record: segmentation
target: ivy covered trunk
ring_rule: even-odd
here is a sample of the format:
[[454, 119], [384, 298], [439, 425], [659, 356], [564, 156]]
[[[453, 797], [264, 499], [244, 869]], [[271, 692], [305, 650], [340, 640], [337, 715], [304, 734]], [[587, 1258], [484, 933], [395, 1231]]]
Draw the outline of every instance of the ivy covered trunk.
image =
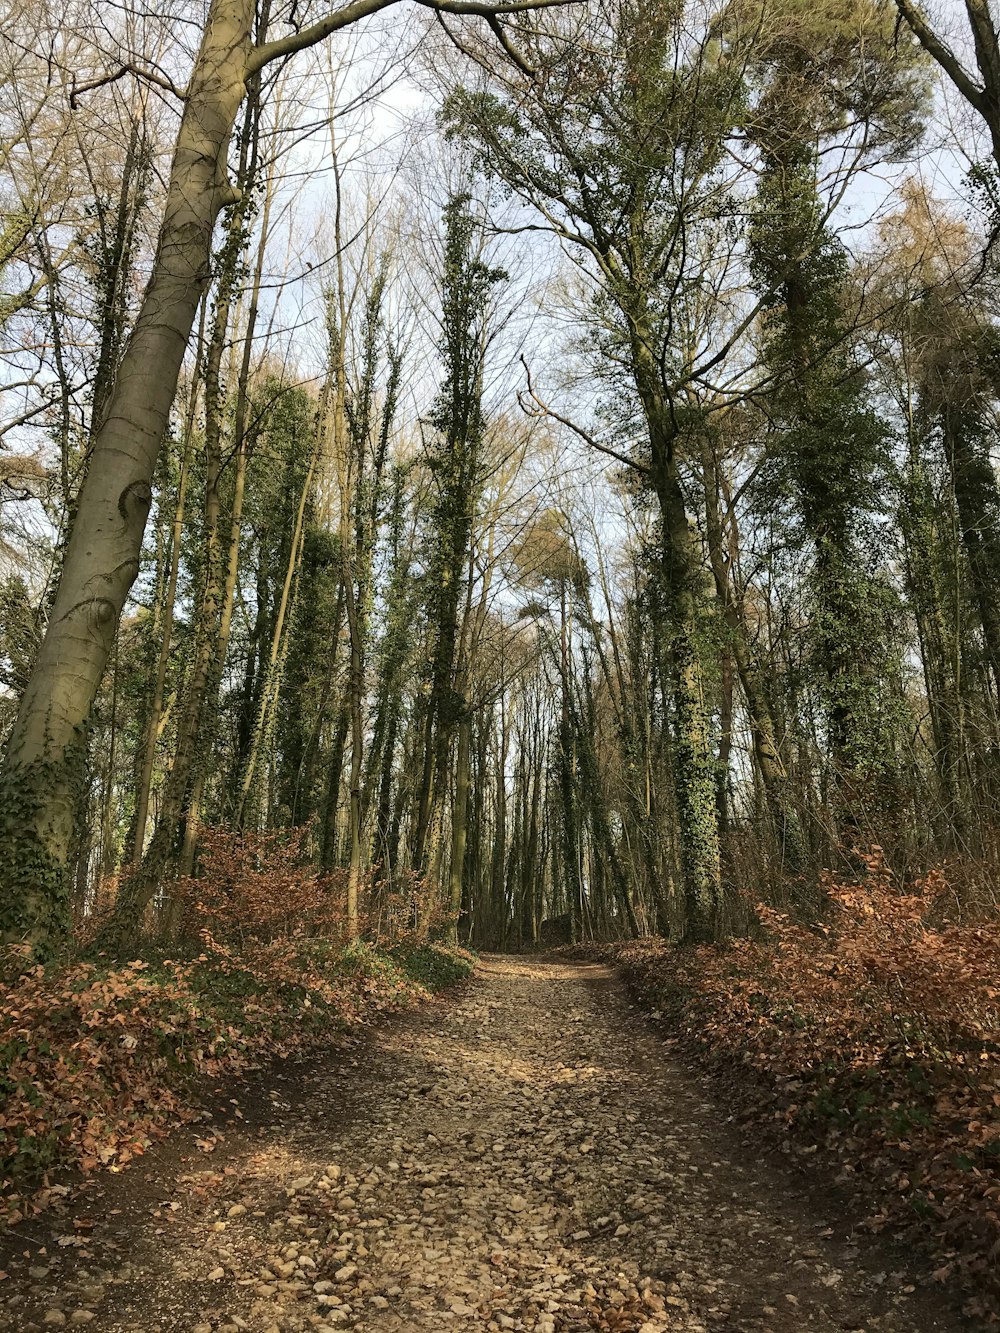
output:
[[759, 132], [764, 163], [757, 194], [757, 214], [750, 232], [752, 263], [765, 306], [765, 358], [775, 381], [772, 410], [785, 429], [773, 466], [773, 482], [789, 499], [808, 550], [809, 676], [821, 707], [832, 768], [831, 813], [833, 837], [847, 853], [863, 836], [861, 829], [876, 807], [889, 799], [894, 777], [894, 710], [886, 704], [896, 648], [891, 627], [894, 592], [877, 570], [878, 515], [888, 482], [887, 430], [867, 401], [867, 384], [855, 360], [843, 303], [847, 259], [845, 251], [824, 220], [812, 144], [797, 82], [776, 81], [769, 106], [771, 117]]
[[226, 153], [243, 94], [254, 7], [245, 0], [214, 0], [190, 82], [174, 158], [152, 276], [98, 427], [45, 636], [20, 705], [0, 776], [0, 858], [3, 891], [0, 900], [0, 936], [8, 941], [26, 939], [40, 949], [54, 945], [69, 929], [69, 866], [82, 755], [88, 718], [110, 655], [125, 600], [137, 575], [155, 465], [167, 427], [180, 369], [201, 297], [209, 282], [212, 233], [219, 211], [235, 197], [226, 177]]
[[982, 628], [984, 653], [994, 679], [995, 687], [1000, 692], [1000, 604], [997, 599], [1000, 586], [1000, 488], [989, 450], [994, 428], [987, 424], [982, 406], [977, 403], [954, 404], [945, 402], [941, 415], [941, 431], [952, 484], [962, 538], [967, 557], [971, 590]]
[[718, 819], [716, 762], [711, 747], [710, 713], [698, 640], [699, 625], [694, 590], [684, 586], [685, 574], [690, 577], [690, 559], [680, 571], [676, 559], [679, 536], [689, 547], [691, 539], [684, 515], [684, 534], [675, 531], [665, 552], [664, 569], [668, 600], [674, 611], [667, 629], [667, 676], [673, 694], [673, 768], [685, 910], [685, 938], [711, 939], [715, 934], [722, 897], [722, 885]]
[[960, 614], [962, 566], [953, 496], [936, 497], [924, 455], [931, 440], [923, 412], [910, 425], [909, 455], [899, 521], [904, 546], [909, 597], [917, 634], [933, 744], [934, 765], [940, 788], [940, 803], [936, 819], [937, 833], [945, 846], [953, 847], [968, 836], [970, 795], [965, 760], [967, 713], [973, 702], [968, 696], [966, 653]]
[[481, 485], [482, 449], [486, 423], [483, 412], [483, 370], [490, 291], [506, 275], [485, 265], [475, 254], [476, 230], [466, 195], [454, 195], [445, 210], [445, 249], [442, 288], [441, 353], [446, 373], [430, 421], [438, 435], [427, 460], [438, 491], [433, 513], [434, 539], [430, 564], [428, 617], [432, 638], [428, 694], [424, 717], [423, 756], [411, 860], [414, 870], [423, 871], [431, 860], [429, 847], [440, 835], [440, 822], [454, 739], [464, 705], [456, 683], [461, 594]]
[[708, 558], [726, 632], [726, 642], [738, 675], [751, 732], [754, 758], [761, 785], [772, 844], [771, 853], [779, 871], [799, 872], [802, 868], [805, 852], [801, 829], [792, 805], [787, 771], [781, 757], [776, 721], [760, 662], [752, 643], [741, 594], [732, 577], [725, 547], [724, 528], [720, 506], [716, 442], [709, 430], [702, 431], [702, 464]]
[[459, 722], [455, 780], [455, 790], [452, 814], [449, 877], [449, 897], [448, 908], [450, 920], [447, 938], [453, 943], [458, 944], [458, 926], [463, 904], [464, 871], [468, 838], [471, 748], [471, 719], [466, 711]]
[[677, 450], [679, 442], [672, 413], [660, 390], [652, 349], [653, 339], [643, 331], [643, 318], [636, 318], [632, 352], [636, 383], [650, 438], [650, 479], [658, 501], [661, 527], [660, 576], [662, 580], [664, 675], [673, 702], [673, 766], [674, 796], [678, 825], [684, 909], [684, 935], [690, 939], [713, 938], [723, 897], [717, 797], [717, 769], [711, 741], [711, 712], [705, 684], [701, 642], [703, 610], [699, 604], [700, 538], [688, 519], [678, 466]]

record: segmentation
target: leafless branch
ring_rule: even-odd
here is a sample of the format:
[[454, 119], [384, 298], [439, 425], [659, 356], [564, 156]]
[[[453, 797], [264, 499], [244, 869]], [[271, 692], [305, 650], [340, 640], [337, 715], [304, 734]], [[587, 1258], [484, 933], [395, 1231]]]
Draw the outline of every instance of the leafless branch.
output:
[[624, 466], [647, 476], [652, 475], [649, 467], [601, 443], [582, 427], [554, 410], [543, 401], [533, 387], [530, 369], [523, 355], [520, 359], [525, 371], [528, 385], [527, 395], [536, 406], [537, 411], [525, 406], [525, 395], [519, 392], [518, 396], [519, 406], [529, 415], [544, 416], [556, 421], [573, 432], [591, 448], [600, 453], [612, 458]]
[[[333, 33], [398, 2], [398, 0], [353, 0], [353, 2], [300, 31], [261, 44], [252, 52], [248, 62], [248, 73], [254, 73], [273, 61], [317, 44]], [[438, 13], [484, 17], [493, 27], [503, 15], [521, 13], [543, 8], [564, 6], [581, 0], [509, 0], [505, 3], [492, 3], [488, 0], [416, 0], [417, 3]], [[520, 58], [515, 56], [520, 68], [526, 68]], [[506, 39], [500, 38], [507, 51]]]
[[175, 86], [168, 77], [128, 63], [111, 73], [78, 85], [74, 74], [69, 101], [71, 109], [76, 110], [78, 106], [78, 98], [84, 94], [115, 82], [129, 74], [144, 82], [151, 84], [169, 93], [181, 101], [186, 100], [186, 94]]

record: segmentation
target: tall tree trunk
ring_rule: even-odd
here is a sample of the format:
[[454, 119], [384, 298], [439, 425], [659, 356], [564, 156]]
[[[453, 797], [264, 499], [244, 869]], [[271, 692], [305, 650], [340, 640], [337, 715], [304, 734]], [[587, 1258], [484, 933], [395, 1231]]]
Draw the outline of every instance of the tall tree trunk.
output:
[[750, 642], [742, 598], [730, 575], [731, 562], [726, 559], [726, 541], [719, 495], [720, 479], [714, 443], [705, 431], [702, 449], [702, 466], [706, 506], [706, 531], [709, 560], [718, 599], [728, 633], [727, 645], [738, 674], [750, 725], [754, 756], [764, 795], [779, 867], [795, 872], [801, 869], [804, 855], [800, 831], [790, 802], [787, 773], [780, 756], [776, 726], [763, 680], [763, 672]]
[[575, 739], [570, 712], [570, 628], [567, 600], [566, 579], [560, 583], [560, 712], [558, 740], [558, 761], [561, 808], [563, 867], [569, 922], [570, 943], [578, 943], [583, 936], [583, 887], [581, 875]]
[[[396, 0], [356, 0], [276, 40], [265, 41], [266, 17], [252, 0], [211, 0], [184, 100], [151, 277], [95, 438], [88, 472], [81, 492], [46, 633], [21, 700], [0, 775], [0, 940], [29, 940], [38, 948], [55, 945], [70, 932], [70, 855], [89, 715], [106, 667], [127, 595], [138, 573], [144, 528], [152, 500], [152, 481], [198, 305], [210, 282], [212, 235], [220, 211], [240, 198], [226, 177], [230, 137], [248, 88], [259, 87], [260, 71], [393, 4]], [[258, 42], [254, 45], [254, 24], [259, 17]]]
[[353, 939], [358, 933], [358, 895], [363, 861], [361, 809], [364, 735], [363, 730], [364, 692], [363, 624], [361, 610], [356, 602], [354, 572], [345, 570], [344, 586], [349, 638], [348, 708], [350, 719], [351, 749], [348, 797], [348, 875], [346, 905], [346, 927], [348, 938]]
[[698, 585], [701, 564], [698, 531], [689, 524], [676, 456], [678, 442], [671, 411], [661, 393], [652, 340], [639, 317], [633, 339], [633, 361], [650, 440], [650, 479], [658, 501], [662, 530], [660, 573], [666, 623], [663, 627], [666, 676], [674, 704], [674, 790], [678, 818], [685, 907], [685, 934], [695, 938], [710, 938], [714, 933], [722, 898], [721, 865], [716, 797], [716, 766], [711, 747], [709, 703], [705, 695], [699, 631], [701, 620]]
[[942, 433], [964, 545], [967, 554], [971, 587], [982, 627], [985, 653], [1000, 698], [1000, 488], [989, 452], [985, 432], [973, 413], [946, 405], [942, 413]]
[[935, 497], [923, 453], [926, 431], [920, 429], [923, 414], [909, 413], [909, 450], [905, 482], [898, 520], [903, 539], [908, 598], [913, 611], [930, 721], [930, 745], [942, 803], [935, 833], [945, 846], [953, 846], [966, 835], [969, 798], [963, 779], [966, 720], [966, 700], [963, 686], [966, 649], [960, 615], [956, 614], [961, 585], [963, 541], [957, 531], [962, 525], [954, 511], [954, 494], [943, 507]]
[[126, 597], [138, 573], [142, 539], [152, 497], [151, 484], [198, 305], [209, 282], [212, 231], [219, 211], [236, 197], [226, 177], [226, 152], [245, 89], [253, 7], [247, 0], [214, 0], [189, 85], [174, 156], [153, 272], [96, 435], [46, 633], [20, 705], [0, 775], [0, 876], [0, 934], [4, 939], [57, 940], [70, 930], [67, 873], [86, 724], [107, 663]]
[[200, 375], [201, 341], [199, 337], [199, 346], [185, 421], [176, 502], [171, 531], [169, 571], [164, 592], [162, 618], [158, 628], [160, 642], [154, 674], [153, 689], [143, 735], [135, 808], [132, 855], [133, 865], [139, 865], [143, 854], [157, 745], [162, 720], [166, 677], [172, 637], [174, 612], [179, 571], [187, 489], [190, 473], [190, 462]]
[[[242, 531], [242, 518], [250, 443], [242, 434], [237, 449], [226, 571], [223, 587], [221, 609], [210, 674], [207, 680], [199, 730], [203, 736], [205, 719], [214, 721], [229, 644], [238, 575], [238, 565]], [[193, 871], [203, 808], [205, 782], [208, 772], [208, 743], [199, 745], [189, 792], [178, 811], [178, 818], [183, 821], [183, 840], [179, 864], [181, 874], [190, 875]]]
[[337, 822], [343, 765], [351, 719], [349, 688], [344, 693], [338, 710], [329, 763], [321, 835], [321, 865], [326, 871], [336, 867], [338, 855], [338, 829]]
[[467, 842], [470, 782], [471, 742], [471, 718], [466, 710], [459, 722], [456, 759], [455, 788], [452, 812], [448, 899], [450, 920], [448, 930], [448, 939], [457, 945], [459, 922], [463, 901], [464, 872]]
[[270, 647], [259, 689], [259, 697], [238, 797], [237, 822], [240, 827], [246, 826], [249, 814], [252, 794], [262, 754], [280, 687], [283, 652], [287, 642], [285, 627], [293, 600], [293, 588], [302, 557], [305, 512], [311, 490], [317, 453], [314, 447], [300, 494], [285, 573], [272, 631]]

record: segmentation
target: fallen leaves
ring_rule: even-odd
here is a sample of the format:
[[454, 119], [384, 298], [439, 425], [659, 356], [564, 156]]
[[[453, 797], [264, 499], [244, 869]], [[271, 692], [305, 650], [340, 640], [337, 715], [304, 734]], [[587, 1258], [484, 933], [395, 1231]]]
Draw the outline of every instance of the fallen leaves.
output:
[[802, 1158], [819, 1152], [835, 1162], [842, 1182], [864, 1182], [879, 1197], [867, 1229], [934, 1233], [938, 1252], [949, 1259], [936, 1273], [961, 1271], [983, 1285], [1000, 1311], [1000, 1279], [989, 1256], [1000, 1251], [1000, 1015], [995, 1002], [1000, 925], [952, 926], [933, 923], [943, 882], [936, 876], [914, 893], [898, 894], [877, 851], [864, 884], [845, 885], [829, 877], [826, 888], [835, 911], [822, 930], [807, 928], [766, 907], [758, 908], [769, 937], [680, 950], [659, 939], [616, 946], [611, 953], [643, 1007], [671, 1022], [672, 1038], [722, 1072], [739, 1071], [728, 1083], [741, 1116], [771, 1128], [781, 1148]]
[[[189, 1102], [196, 1077], [216, 1078], [243, 1070], [269, 1056], [290, 1054], [328, 1041], [348, 1024], [426, 997], [429, 987], [467, 976], [472, 961], [467, 954], [432, 945], [416, 952], [417, 964], [358, 943], [345, 948], [337, 938], [248, 940], [245, 953], [208, 937], [209, 949], [192, 960], [136, 961], [117, 967], [88, 962], [21, 970], [0, 992], [0, 1223], [14, 1225], [46, 1206], [56, 1194], [49, 1176], [72, 1167], [87, 1175], [102, 1168], [115, 1173], [128, 1165], [169, 1129], [196, 1116]], [[213, 1154], [223, 1136], [217, 1133], [194, 1139], [200, 1154]], [[234, 1102], [234, 1122], [242, 1114]]]
[[[160, 1158], [148, 1164], [154, 1185], [112, 1268], [103, 1236], [100, 1251], [109, 1283], [90, 1298], [100, 1327], [116, 1326], [127, 1306], [126, 1327], [280, 1330], [351, 1328], [409, 1333], [447, 1327], [534, 1333], [699, 1333], [730, 1328], [759, 1333], [840, 1327], [819, 1316], [835, 1307], [883, 1333], [952, 1325], [929, 1322], [888, 1280], [875, 1299], [853, 1263], [831, 1269], [829, 1249], [766, 1182], [754, 1182], [731, 1159], [717, 1107], [682, 1075], [644, 1024], [629, 1021], [617, 997], [593, 995], [571, 970], [526, 961], [492, 961], [438, 1021], [388, 1026], [365, 1052], [357, 1075], [341, 1063], [273, 1074], [282, 1090], [270, 1135], [233, 1126], [225, 1170], [194, 1152], [180, 1175], [155, 1174]], [[59, 1306], [72, 1324], [75, 1274], [98, 1258], [53, 1246], [53, 1261], [41, 1271], [31, 1315]]]

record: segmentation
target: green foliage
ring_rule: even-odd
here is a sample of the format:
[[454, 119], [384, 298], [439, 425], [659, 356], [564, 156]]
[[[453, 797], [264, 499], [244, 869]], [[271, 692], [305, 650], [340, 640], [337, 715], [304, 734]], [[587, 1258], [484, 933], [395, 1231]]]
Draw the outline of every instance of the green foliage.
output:
[[[253, 80], [231, 155], [243, 196], [228, 209], [183, 404], [189, 486], [174, 607], [165, 599], [180, 448], [169, 432], [155, 474], [154, 526], [91, 722], [65, 821], [83, 830], [78, 854], [33, 820], [52, 771], [8, 775], [0, 827], [13, 851], [6, 935], [62, 944], [73, 880], [81, 916], [113, 888], [124, 857], [147, 721], [158, 724], [150, 808], [162, 815], [144, 877], [122, 878], [118, 920], [171, 937], [205, 931], [208, 963], [193, 963], [189, 982], [235, 1025], [261, 988], [311, 1030], [331, 977], [392, 987], [397, 964], [361, 942], [342, 953], [345, 846], [368, 937], [431, 936], [442, 893], [483, 938], [533, 940], [547, 911], [572, 912], [572, 934], [662, 929], [707, 939], [743, 923], [739, 886], [752, 881], [806, 913], [824, 903], [819, 867], [850, 856], [861, 827], [895, 828], [923, 854], [922, 802], [937, 775], [942, 836], [990, 839], [1000, 799], [993, 706], [1000, 677], [1000, 495], [991, 458], [1000, 358], [991, 298], [969, 290], [976, 236], [904, 185], [905, 229], [946, 234], [956, 257], [910, 244], [898, 265], [884, 262], [881, 233], [845, 222], [861, 170], [894, 169], [918, 141], [928, 102], [924, 58], [895, 34], [892, 0], [779, 0], [717, 7], [616, 0], [556, 10], [504, 28], [525, 61], [485, 60], [447, 100], [441, 122], [490, 182], [481, 199], [461, 189], [443, 207], [436, 368], [413, 376], [402, 355], [413, 310], [401, 252], [380, 251], [381, 223], [352, 232], [338, 187], [338, 251], [322, 266], [328, 358], [319, 390], [266, 341], [249, 288], [262, 202], [262, 86]], [[91, 284], [102, 349], [95, 375], [73, 384], [89, 351], [57, 328], [65, 286], [40, 252], [54, 351], [24, 399], [53, 391], [49, 412], [26, 416], [11, 438], [61, 422], [67, 476], [82, 458], [86, 401], [113, 385], [134, 298], [129, 262], [153, 180], [138, 124], [118, 186], [95, 174], [73, 264]], [[517, 310], [498, 318], [508, 277], [492, 263], [494, 226], [543, 231], [570, 262], [546, 291], [544, 319], [571, 329], [570, 342], [525, 348], [531, 391], [511, 390]], [[29, 673], [38, 633], [24, 582], [0, 586], [0, 732]], [[592, 492], [576, 485], [586, 440], [616, 460]], [[162, 628], [173, 615], [162, 707], [149, 705]], [[0, 240], [0, 268], [28, 235], [15, 213]], [[196, 875], [158, 883], [156, 870], [193, 857]], [[788, 1032], [809, 1026], [797, 1004], [773, 1012]], [[446, 976], [454, 963], [429, 952], [412, 966]], [[251, 838], [220, 848], [231, 812]], [[537, 594], [512, 624], [518, 580]], [[292, 855], [282, 831], [315, 820]], [[171, 1036], [164, 1055], [174, 1070], [191, 1062]], [[290, 288], [265, 283], [267, 309]], [[234, 511], [245, 462], [242, 525]]]
[[13, 720], [15, 704], [26, 684], [40, 639], [37, 613], [23, 578], [14, 574], [0, 582], [0, 739], [5, 736]]
[[879, 774], [893, 770], [898, 717], [882, 703], [890, 697], [886, 683], [899, 671], [898, 614], [894, 614], [894, 595], [879, 570], [883, 541], [880, 521], [891, 499], [890, 430], [866, 399], [868, 386], [856, 362], [846, 303], [847, 254], [823, 221], [814, 161], [808, 141], [781, 139], [779, 147], [765, 146], [765, 168], [757, 192], [756, 213], [750, 232], [752, 268], [766, 308], [765, 355], [777, 382], [771, 397], [781, 435], [759, 483], [773, 504], [783, 495], [794, 507], [799, 542], [808, 547], [811, 674], [825, 710], [830, 748], [853, 798]]
[[319, 810], [323, 778], [319, 737], [330, 695], [330, 660], [334, 646], [331, 642], [342, 575], [342, 559], [338, 535], [328, 531], [313, 520], [306, 526], [294, 613], [289, 630], [289, 644], [284, 673], [285, 687], [279, 695], [275, 747], [279, 756], [280, 822], [296, 826], [306, 823]]
[[[899, 18], [895, 6], [885, 0], [863, 3], [841, 0], [777, 0], [768, 5], [764, 23], [753, 31], [749, 71], [757, 90], [747, 121], [753, 139], [775, 156], [816, 150], [811, 146], [850, 142], [861, 163], [908, 155], [920, 141], [932, 102], [931, 64], [917, 44], [899, 40]], [[719, 25], [720, 42], [732, 51], [732, 32], [746, 39], [739, 25]]]
[[86, 782], [85, 747], [82, 742], [70, 748], [62, 761], [47, 761], [24, 765], [6, 765], [0, 772], [0, 841], [5, 849], [4, 862], [0, 870], [0, 946], [26, 944], [28, 953], [45, 960], [59, 954], [66, 947], [72, 927], [70, 868], [67, 851], [61, 827], [53, 826], [49, 794], [53, 788], [65, 792], [68, 805], [59, 815], [71, 830], [77, 822], [77, 812], [72, 807]]
[[400, 963], [406, 973], [415, 981], [433, 990], [444, 989], [465, 979], [472, 973], [475, 965], [475, 955], [466, 950], [447, 946], [441, 943], [432, 943], [398, 955]]
[[442, 310], [439, 348], [444, 366], [443, 380], [429, 418], [437, 434], [428, 451], [427, 462], [439, 490], [431, 520], [435, 537], [435, 565], [431, 578], [448, 598], [460, 578], [479, 489], [485, 421], [482, 402], [483, 372], [491, 292], [507, 278], [502, 270], [489, 267], [474, 253], [479, 230], [470, 210], [468, 195], [452, 197], [445, 211], [445, 250], [442, 280]]
[[232, 685], [222, 691], [219, 737], [227, 787], [220, 803], [225, 813], [238, 805], [238, 788], [263, 690], [273, 686], [267, 666], [271, 637], [290, 557], [298, 504], [316, 445], [316, 401], [306, 390], [277, 374], [262, 374], [251, 395], [247, 432], [250, 455], [247, 466], [243, 524], [239, 558], [240, 583], [252, 590], [249, 597], [252, 619], [233, 632], [234, 659], [223, 683]]
[[415, 869], [423, 869], [428, 832], [441, 796], [451, 758], [453, 738], [466, 703], [455, 683], [460, 621], [459, 611], [465, 583], [474, 521], [479, 508], [485, 472], [483, 452], [486, 423], [483, 407], [483, 379], [491, 314], [490, 299], [493, 289], [506, 278], [501, 270], [489, 267], [481, 258], [482, 230], [472, 215], [468, 194], [453, 194], [444, 212], [445, 242], [441, 289], [441, 328], [439, 347], [444, 375], [429, 418], [435, 431], [427, 442], [426, 461], [434, 486], [425, 534], [427, 543], [424, 603], [429, 632], [429, 658], [424, 669], [429, 686], [423, 706], [423, 763], [412, 858]]

